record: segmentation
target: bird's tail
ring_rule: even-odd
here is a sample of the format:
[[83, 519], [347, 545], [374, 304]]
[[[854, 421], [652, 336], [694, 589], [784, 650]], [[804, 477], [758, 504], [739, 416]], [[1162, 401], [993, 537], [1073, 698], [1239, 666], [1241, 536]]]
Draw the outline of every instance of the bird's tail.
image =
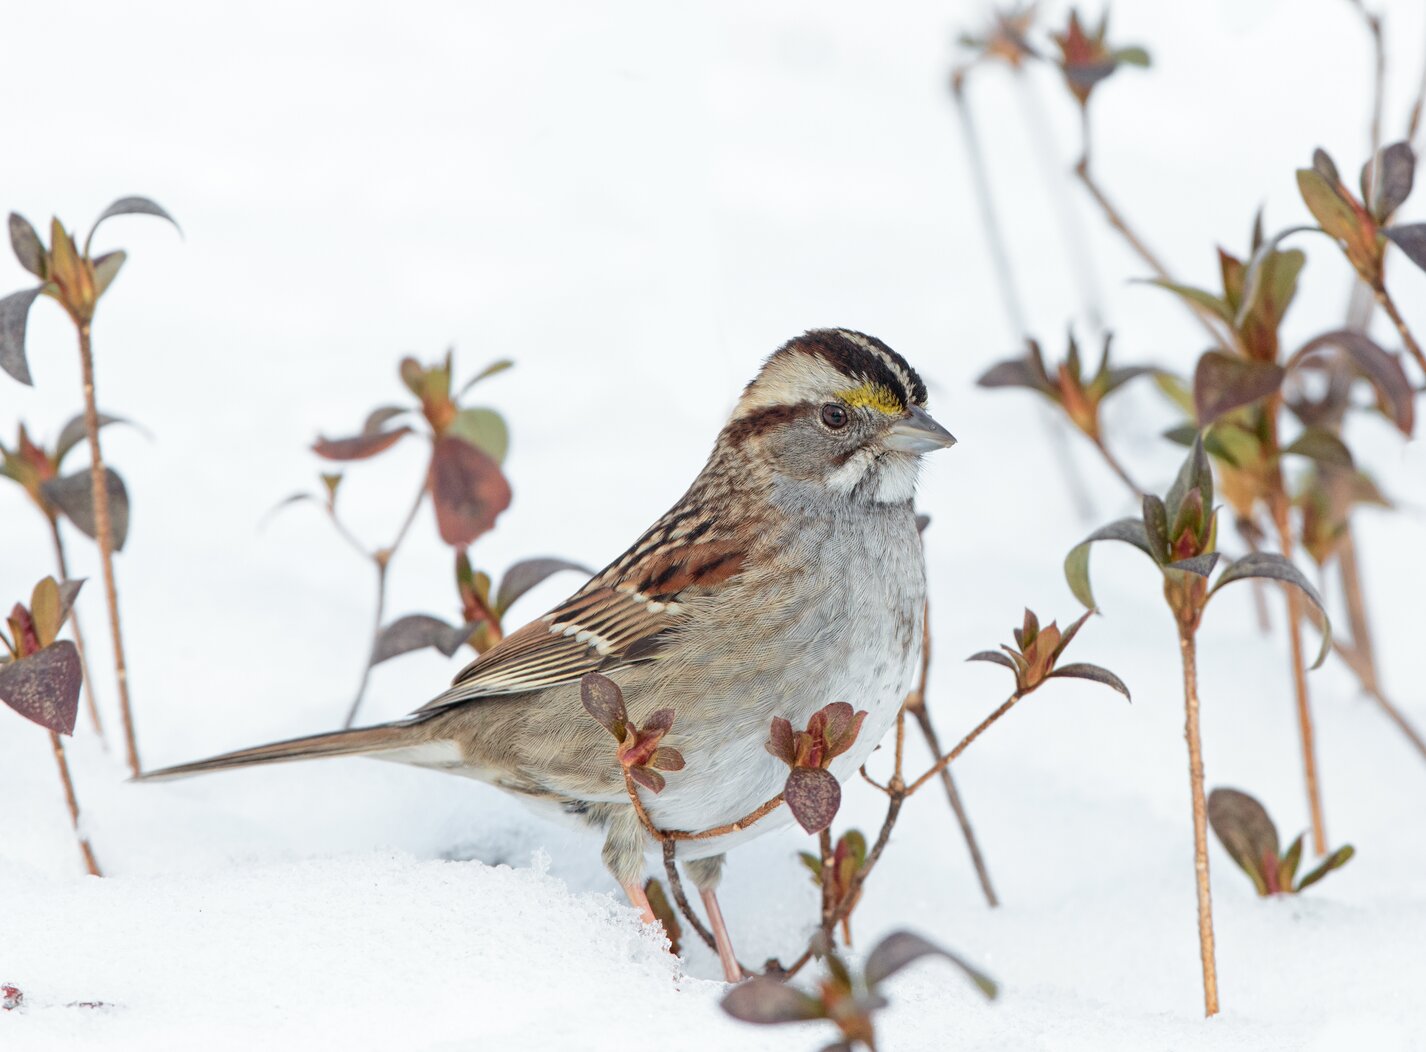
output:
[[351, 729], [287, 740], [239, 750], [202, 760], [143, 773], [134, 780], [146, 782], [157, 781], [250, 766], [317, 758], [362, 755], [377, 755], [399, 750], [419, 749], [429, 738], [416, 723], [402, 721], [372, 727]]

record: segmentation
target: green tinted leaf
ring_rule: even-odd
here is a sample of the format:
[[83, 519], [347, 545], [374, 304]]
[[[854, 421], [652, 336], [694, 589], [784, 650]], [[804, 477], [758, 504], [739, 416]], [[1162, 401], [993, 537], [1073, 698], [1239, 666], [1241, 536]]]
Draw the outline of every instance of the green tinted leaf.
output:
[[1228, 583], [1248, 578], [1267, 578], [1279, 580], [1296, 586], [1317, 609], [1322, 616], [1323, 628], [1323, 639], [1319, 654], [1312, 667], [1317, 668], [1324, 662], [1331, 647], [1331, 629], [1330, 620], [1320, 595], [1307, 578], [1291, 563], [1280, 555], [1260, 552], [1249, 554], [1229, 564], [1209, 593], [1210, 598]]
[[1350, 451], [1340, 438], [1328, 431], [1318, 428], [1306, 428], [1303, 433], [1282, 451], [1286, 454], [1296, 454], [1326, 464], [1349, 469], [1354, 466]]
[[30, 610], [36, 634], [41, 647], [47, 646], [55, 641], [62, 623], [61, 595], [58, 584], [53, 577], [47, 576], [36, 584], [32, 592]]
[[482, 408], [462, 409], [454, 418], [446, 432], [461, 438], [484, 452], [498, 463], [503, 463], [509, 444], [509, 435], [507, 426], [501, 415], [493, 410]]
[[1335, 851], [1317, 867], [1304, 876], [1295, 889], [1300, 892], [1323, 879], [1327, 874], [1345, 865], [1354, 855], [1354, 848], [1348, 844]]
[[1085, 606], [1091, 609], [1097, 609], [1089, 579], [1089, 558], [1091, 545], [1096, 541], [1114, 540], [1131, 544], [1153, 559], [1154, 555], [1143, 522], [1137, 519], [1125, 518], [1109, 524], [1097, 530], [1070, 551], [1065, 560], [1064, 568], [1067, 582], [1073, 594]]
[[959, 957], [909, 931], [897, 931], [889, 935], [873, 948], [866, 960], [864, 975], [867, 986], [872, 989], [912, 963], [928, 956], [935, 956], [947, 960], [961, 970], [988, 999], [997, 996], [997, 986], [994, 981]]
[[1161, 279], [1145, 279], [1143, 282], [1169, 291], [1190, 303], [1203, 308], [1230, 324], [1233, 322], [1233, 316], [1228, 304], [1221, 298], [1203, 290]]
[[513, 367], [514, 361], [507, 359], [500, 359], [491, 363], [470, 379], [459, 391], [458, 398], [465, 395], [469, 390], [480, 382], [492, 376], [496, 375]]
[[1196, 440], [1166, 496], [1165, 503], [1167, 514], [1171, 521], [1177, 521], [1187, 494], [1192, 490], [1197, 490], [1204, 508], [1211, 508], [1214, 494], [1212, 471], [1202, 440]]
[[1167, 512], [1163, 501], [1154, 495], [1146, 494], [1142, 500], [1143, 514], [1143, 523], [1147, 540], [1151, 548], [1151, 556], [1159, 563], [1166, 561], [1170, 544], [1168, 530]]
[[119, 272], [127, 257], [125, 251], [119, 250], [102, 255], [93, 261], [95, 294], [96, 298], [103, 295]]
[[1292, 890], [1303, 850], [1304, 834], [1299, 834], [1294, 840], [1287, 851], [1282, 857], [1279, 868], [1279, 887]]
[[1210, 826], [1235, 863], [1250, 876], [1259, 895], [1265, 896], [1270, 893], [1272, 883], [1264, 869], [1269, 858], [1276, 867], [1279, 857], [1279, 839], [1276, 827], [1261, 804], [1250, 795], [1234, 789], [1218, 788], [1210, 792], [1208, 800], [1208, 815]]
[[1155, 384], [1163, 394], [1186, 414], [1192, 416], [1195, 411], [1195, 407], [1191, 389], [1183, 379], [1173, 374], [1163, 371], [1156, 371], [1154, 376]]
[[1360, 223], [1353, 208], [1319, 172], [1309, 169], [1302, 169], [1297, 171], [1297, 181], [1301, 195], [1309, 210], [1325, 232], [1338, 240], [1350, 242], [1357, 239], [1360, 229]]

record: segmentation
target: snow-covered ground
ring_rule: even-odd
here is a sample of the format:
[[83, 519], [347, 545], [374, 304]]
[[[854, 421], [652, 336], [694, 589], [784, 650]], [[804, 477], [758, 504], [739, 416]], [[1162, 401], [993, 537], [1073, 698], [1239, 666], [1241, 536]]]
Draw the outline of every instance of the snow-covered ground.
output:
[[[506, 355], [520, 364], [482, 390], [511, 420], [514, 505], [475, 552], [483, 567], [550, 553], [600, 564], [665, 509], [697, 470], [723, 415], [764, 354], [805, 327], [846, 324], [886, 338], [928, 376], [934, 411], [961, 439], [924, 472], [936, 651], [932, 704], [944, 737], [954, 739], [1004, 697], [1004, 670], [958, 660], [1006, 639], [1024, 604], [1063, 622], [1078, 612], [1059, 571], [1064, 552], [1093, 524], [1076, 514], [1030, 397], [977, 391], [972, 378], [1014, 348], [998, 304], [944, 80], [956, 31], [982, 16], [976, 4], [407, 4], [400, 7], [11, 4], [3, 16], [6, 153], [0, 207], [84, 225], [112, 196], [146, 192], [175, 212], [186, 237], [148, 219], [115, 220], [100, 240], [131, 252], [95, 331], [103, 403], [153, 432], [109, 431], [108, 451], [134, 493], [133, 527], [119, 569], [142, 754], [149, 767], [336, 724], [355, 686], [366, 644], [372, 579], [314, 510], [294, 508], [258, 531], [265, 509], [316, 478], [311, 437], [354, 430], [369, 406], [401, 398], [395, 360], [454, 347], [465, 371]], [[384, 764], [348, 760], [136, 787], [84, 729], [71, 749], [87, 824], [108, 879], [82, 878], [42, 731], [0, 711], [0, 980], [24, 989], [24, 1010], [0, 1013], [0, 1048], [814, 1049], [825, 1029], [750, 1029], [720, 1015], [717, 961], [699, 946], [678, 964], [621, 901], [589, 841], [472, 782]], [[1223, 1016], [1201, 1020], [1185, 763], [1173, 635], [1148, 564], [1128, 549], [1096, 554], [1096, 588], [1105, 610], [1074, 647], [1129, 681], [1135, 704], [1086, 683], [1046, 688], [991, 732], [955, 766], [1004, 905], [986, 909], [942, 797], [914, 799], [854, 921], [858, 947], [907, 925], [956, 949], [1000, 979], [1004, 996], [988, 1005], [948, 967], [928, 962], [895, 979], [882, 1030], [885, 1049], [1426, 1049], [1425, 766], [1335, 666], [1312, 675], [1329, 832], [1359, 857], [1300, 900], [1260, 901], [1215, 843], [1212, 856]], [[1096, 101], [1101, 176], [1185, 280], [1212, 281], [1215, 243], [1241, 250], [1260, 201], [1274, 227], [1305, 219], [1291, 175], [1321, 143], [1351, 172], [1365, 153], [1369, 45], [1349, 4], [1335, 0], [1117, 6], [1114, 34], [1152, 49], [1157, 68], [1116, 77]], [[1201, 640], [1207, 779], [1259, 795], [1289, 836], [1307, 824], [1283, 644], [1256, 636], [1247, 588], [1214, 604]], [[1386, 684], [1418, 724], [1426, 722], [1419, 663], [1426, 454], [1366, 420], [1353, 433], [1404, 512], [1363, 517], [1361, 532]], [[1035, 327], [1054, 348], [1079, 299], [1014, 84], [989, 71], [971, 88]], [[745, 961], [795, 953], [815, 912], [815, 892], [794, 857], [804, 838], [786, 829], [733, 856], [724, 905]], [[1083, 221], [1121, 356], [1183, 368], [1201, 339], [1166, 295], [1121, 280], [1141, 271], [1088, 211]], [[52, 434], [77, 406], [77, 355], [57, 309], [40, 303], [30, 324], [34, 391], [0, 379], [0, 425]], [[363, 536], [391, 534], [421, 455], [415, 443], [352, 470], [342, 499]], [[449, 560], [426, 514], [393, 568], [392, 612], [450, 611]], [[44, 527], [13, 489], [0, 488], [0, 596], [18, 599], [49, 568]], [[1155, 437], [1167, 414], [1150, 390], [1128, 393], [1112, 412], [1125, 459], [1156, 485], [1171, 476], [1176, 451]], [[366, 716], [400, 715], [440, 689], [458, 663], [425, 654], [378, 668]], [[1341, 320], [1347, 268], [1316, 243], [1288, 329], [1299, 339]], [[1401, 127], [1426, 32], [1420, 3], [1389, 2], [1389, 127]], [[1101, 520], [1130, 510], [1107, 472], [1071, 442]], [[100, 590], [81, 602], [112, 728]], [[880, 820], [879, 797], [854, 784], [842, 817], [868, 831]], [[1048, 80], [1045, 108], [1067, 161], [1074, 116]], [[1401, 265], [1391, 279], [1418, 328], [1426, 282]], [[531, 617], [578, 582], [563, 576], [521, 602]], [[79, 569], [98, 578], [89, 549], [74, 543]], [[5, 290], [26, 276], [1, 261]]]

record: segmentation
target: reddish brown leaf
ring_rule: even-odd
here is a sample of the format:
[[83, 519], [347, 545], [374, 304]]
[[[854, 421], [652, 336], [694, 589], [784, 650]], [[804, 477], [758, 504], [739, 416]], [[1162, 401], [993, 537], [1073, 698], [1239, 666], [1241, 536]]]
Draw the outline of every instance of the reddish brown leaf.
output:
[[327, 459], [341, 461], [364, 459], [374, 456], [391, 447], [405, 435], [411, 433], [412, 428], [404, 426], [390, 431], [362, 434], [342, 439], [328, 439], [320, 436], [312, 447], [313, 452]]
[[0, 667], [0, 700], [26, 718], [54, 732], [67, 735], [73, 732], [82, 680], [80, 661], [74, 643], [62, 639], [27, 657], [12, 661]]
[[819, 833], [830, 826], [840, 806], [841, 788], [835, 776], [825, 769], [818, 768], [794, 767], [789, 775], [784, 788], [785, 799], [796, 820], [809, 833]]
[[[78, 473], [46, 482], [41, 487], [42, 494], [65, 514], [83, 534], [91, 538], [97, 538], [97, 522], [93, 499], [93, 482], [91, 470], [87, 469]], [[129, 522], [129, 506], [126, 488], [121, 477], [108, 466], [104, 468], [109, 507], [111, 544], [115, 551], [122, 551], [126, 541]]]
[[447, 435], [436, 440], [430, 470], [430, 481], [439, 532], [444, 542], [462, 549], [493, 527], [498, 515], [510, 505], [512, 489], [499, 467], [491, 457], [458, 437]]
[[597, 673], [591, 672], [582, 677], [580, 682], [582, 702], [586, 710], [596, 721], [620, 741], [624, 739], [627, 728], [627, 715], [621, 689], [613, 681]]
[[1194, 376], [1194, 398], [1200, 426], [1207, 425], [1231, 410], [1251, 404], [1277, 391], [1282, 382], [1284, 370], [1274, 363], [1255, 361], [1210, 350], [1200, 357]]

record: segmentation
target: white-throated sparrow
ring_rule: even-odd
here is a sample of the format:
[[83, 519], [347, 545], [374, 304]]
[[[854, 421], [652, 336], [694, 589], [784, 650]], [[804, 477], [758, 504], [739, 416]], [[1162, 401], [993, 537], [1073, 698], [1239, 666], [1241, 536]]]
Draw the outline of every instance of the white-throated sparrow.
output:
[[[828, 702], [847, 701], [869, 712], [855, 745], [833, 761], [831, 771], [843, 782], [862, 764], [892, 723], [909, 688], [920, 646], [926, 574], [912, 507], [919, 455], [955, 442], [925, 411], [925, 385], [902, 357], [874, 338], [846, 330], [815, 330], [776, 350], [745, 390], [703, 469], [685, 495], [626, 552], [555, 609], [510, 635], [465, 668], [446, 691], [402, 721], [261, 746], [150, 773], [152, 779], [322, 756], [369, 755], [477, 778], [606, 831], [603, 860], [647, 918], [651, 916], [640, 882], [651, 841], [632, 808], [610, 739], [581, 706], [580, 678], [595, 670], [617, 682], [636, 725], [659, 708], [673, 708], [676, 720], [664, 743], [680, 750], [686, 762], [659, 794], [644, 794], [647, 811], [658, 828], [697, 831], [736, 821], [779, 793], [788, 769], [765, 749], [773, 716], [799, 727]], [[682, 842], [679, 854], [704, 897], [729, 980], [739, 977], [714, 892], [725, 850], [786, 820], [786, 807], [755, 825], [715, 839]]]

